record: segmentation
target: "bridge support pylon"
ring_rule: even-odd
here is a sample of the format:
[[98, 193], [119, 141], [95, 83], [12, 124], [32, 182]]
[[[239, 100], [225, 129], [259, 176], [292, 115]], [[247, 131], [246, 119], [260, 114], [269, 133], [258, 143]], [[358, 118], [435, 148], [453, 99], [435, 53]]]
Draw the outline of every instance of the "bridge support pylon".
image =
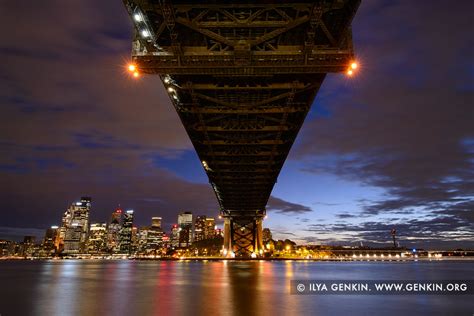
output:
[[229, 216], [224, 218], [224, 256], [228, 258], [241, 257], [246, 258], [259, 257], [263, 255], [262, 225], [263, 217], [259, 216], [250, 218], [247, 217], [243, 218], [238, 217], [234, 218]]

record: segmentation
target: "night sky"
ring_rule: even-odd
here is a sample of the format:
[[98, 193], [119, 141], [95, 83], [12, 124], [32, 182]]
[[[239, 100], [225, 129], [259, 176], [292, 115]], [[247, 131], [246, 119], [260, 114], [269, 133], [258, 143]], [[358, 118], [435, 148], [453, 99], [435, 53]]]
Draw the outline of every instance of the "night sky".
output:
[[[353, 23], [353, 36], [360, 69], [352, 79], [340, 74], [328, 74], [279, 177], [268, 205], [268, 217], [263, 226], [271, 228], [276, 238], [288, 238], [303, 243], [390, 245], [390, 228], [397, 227], [402, 246], [433, 248], [474, 247], [474, 26], [474, 2], [470, 1], [363, 1]], [[157, 76], [146, 76], [134, 81], [124, 69], [130, 57], [132, 24], [121, 1], [35, 1], [19, 0], [0, 2], [0, 238], [17, 239], [26, 234], [42, 235], [48, 226], [60, 223], [61, 215], [69, 204], [83, 196], [93, 197], [92, 221], [106, 221], [119, 203], [125, 209], [135, 209], [137, 226], [149, 224], [151, 216], [162, 216], [167, 230], [181, 211], [218, 217], [218, 204], [187, 135]]]

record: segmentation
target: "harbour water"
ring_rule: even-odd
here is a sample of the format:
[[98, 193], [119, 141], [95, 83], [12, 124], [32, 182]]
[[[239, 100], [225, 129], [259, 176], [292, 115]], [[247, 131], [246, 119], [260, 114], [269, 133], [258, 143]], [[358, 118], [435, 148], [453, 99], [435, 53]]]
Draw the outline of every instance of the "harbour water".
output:
[[290, 295], [290, 280], [300, 279], [329, 280], [461, 280], [474, 277], [474, 261], [370, 262], [306, 262], [284, 261], [141, 261], [123, 260], [119, 261], [103, 260], [53, 260], [49, 261], [0, 261], [0, 316], [21, 315], [352, 315], [472, 315], [474, 311], [474, 297], [469, 295]]

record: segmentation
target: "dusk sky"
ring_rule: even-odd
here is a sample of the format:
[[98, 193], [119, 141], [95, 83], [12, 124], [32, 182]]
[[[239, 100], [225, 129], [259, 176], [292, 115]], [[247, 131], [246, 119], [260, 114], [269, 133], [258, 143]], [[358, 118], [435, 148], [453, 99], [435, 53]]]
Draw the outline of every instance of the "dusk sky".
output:
[[[278, 239], [291, 239], [299, 243], [391, 245], [390, 229], [397, 228], [401, 246], [429, 248], [474, 248], [474, 242], [474, 17], [474, 1], [408, 1], [363, 1], [353, 21], [353, 38], [360, 69], [351, 79], [343, 74], [329, 74], [317, 96], [278, 179], [267, 207], [269, 217], [264, 223]], [[137, 80], [130, 77], [125, 68], [131, 53], [132, 24], [121, 1], [19, 1], [0, 2], [0, 210], [0, 238], [20, 240], [23, 235], [33, 234], [41, 237], [48, 226], [60, 224], [61, 216], [69, 204], [85, 196], [92, 196], [91, 220], [106, 222], [117, 205], [135, 210], [137, 227], [149, 224], [152, 216], [162, 216], [167, 232], [182, 210], [218, 217], [218, 203], [192, 145], [158, 77], [143, 76]]]

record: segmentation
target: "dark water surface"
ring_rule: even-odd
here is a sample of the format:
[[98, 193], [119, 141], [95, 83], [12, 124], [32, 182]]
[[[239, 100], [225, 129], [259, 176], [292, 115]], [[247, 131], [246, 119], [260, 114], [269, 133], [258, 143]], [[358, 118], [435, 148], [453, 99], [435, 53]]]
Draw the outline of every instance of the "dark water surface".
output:
[[64, 260], [60, 261], [0, 261], [0, 315], [154, 315], [356, 315], [381, 315], [386, 316], [399, 315], [474, 315], [474, 297], [470, 295], [314, 295], [307, 296], [289, 295], [290, 279], [388, 280], [461, 280], [474, 278], [474, 265], [473, 261], [455, 262], [449, 261], [427, 262], [321, 262], [261, 261], [209, 262], [179, 261], [85, 261]]

